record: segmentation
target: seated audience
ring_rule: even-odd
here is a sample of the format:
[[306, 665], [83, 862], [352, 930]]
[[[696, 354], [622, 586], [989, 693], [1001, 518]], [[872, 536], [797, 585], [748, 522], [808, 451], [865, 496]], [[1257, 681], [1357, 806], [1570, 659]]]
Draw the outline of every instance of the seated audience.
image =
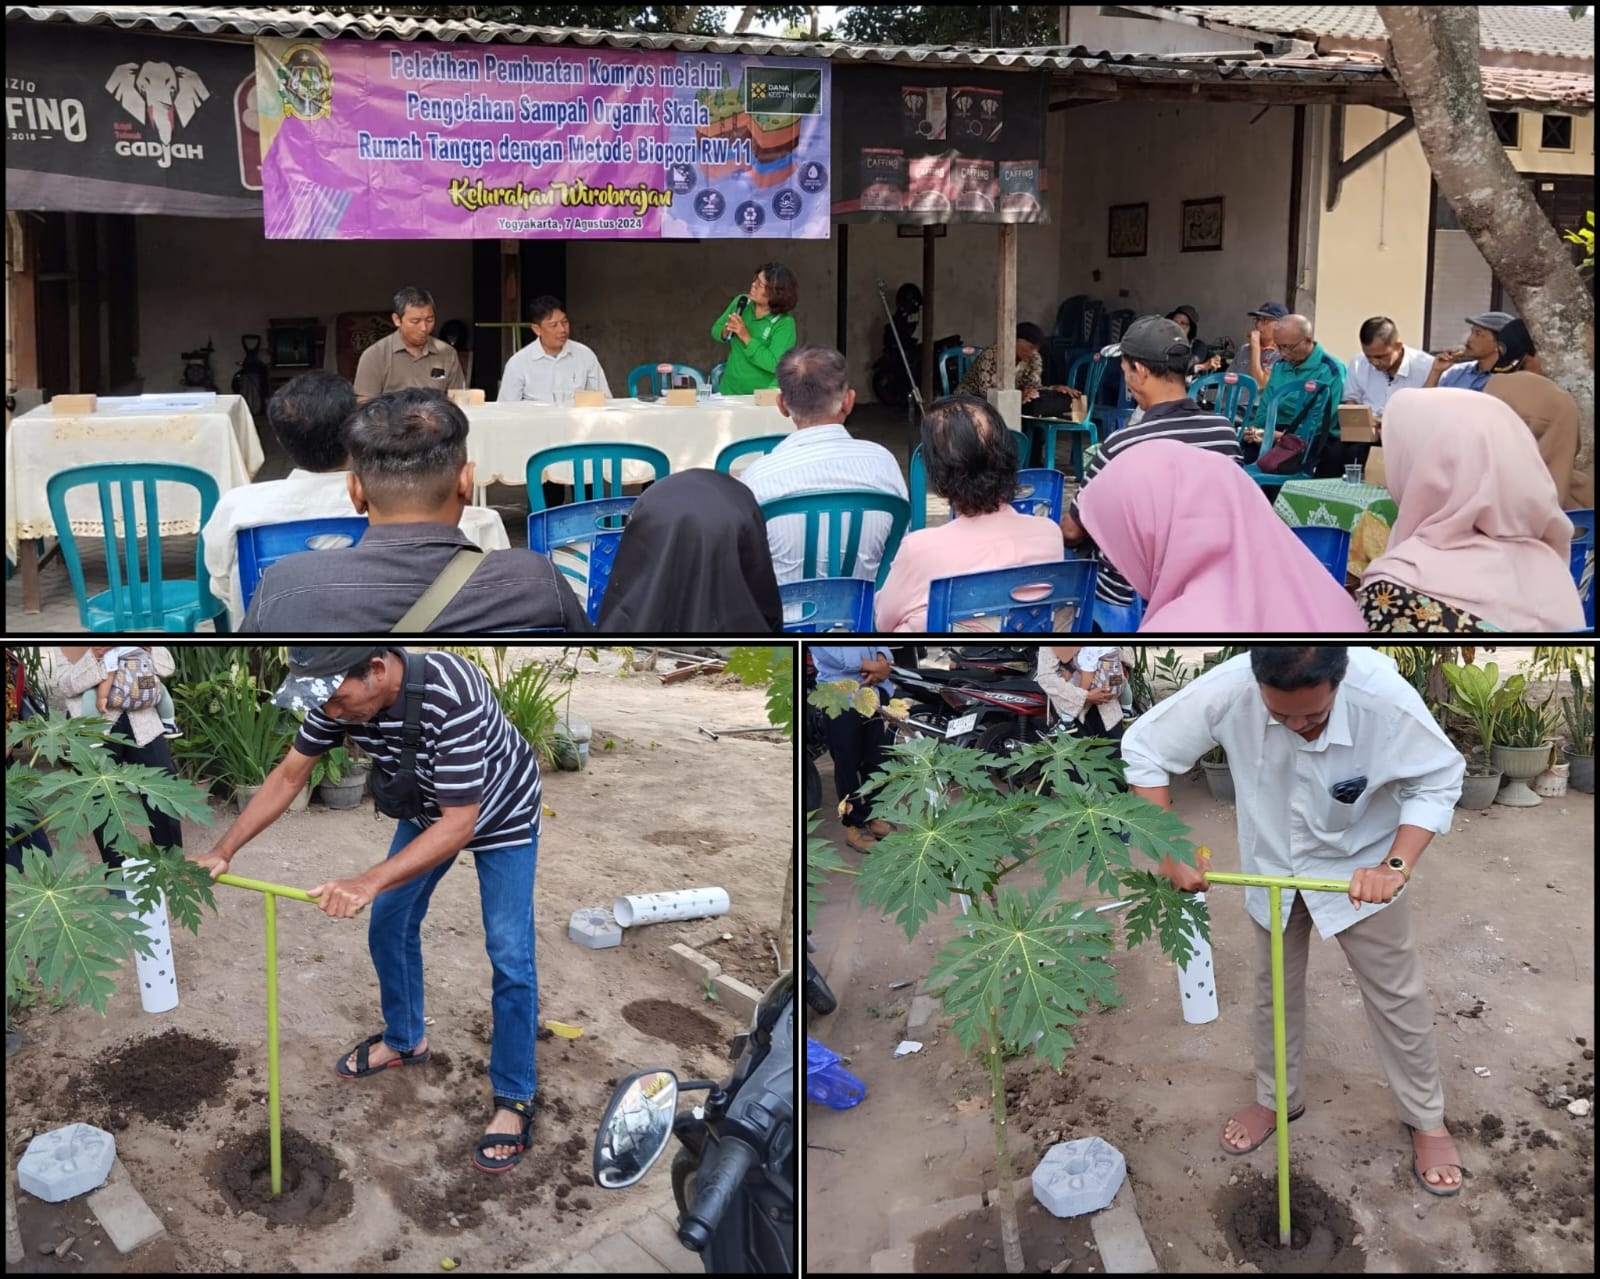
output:
[[1400, 339], [1396, 323], [1388, 317], [1376, 316], [1362, 323], [1358, 334], [1361, 350], [1350, 362], [1343, 397], [1344, 402], [1369, 406], [1375, 420], [1381, 421], [1390, 395], [1398, 390], [1424, 387], [1433, 363], [1431, 357], [1423, 350], [1407, 347]]
[[1190, 345], [1190, 360], [1185, 372], [1189, 375], [1198, 375], [1220, 369], [1222, 358], [1220, 354], [1213, 355], [1210, 345], [1198, 336], [1198, 314], [1194, 307], [1184, 303], [1164, 317], [1178, 325]]
[[1079, 497], [1082, 525], [1103, 553], [1148, 603], [1139, 632], [1286, 632], [1347, 633], [1364, 631], [1361, 615], [1344, 590], [1276, 514], [1252, 480], [1227, 457], [1172, 440], [1153, 440], [1111, 462]]
[[368, 515], [369, 529], [357, 545], [291, 554], [268, 568], [250, 604], [243, 628], [247, 632], [368, 634], [392, 631], [437, 581], [441, 606], [432, 620], [407, 625], [406, 632], [475, 632], [556, 628], [588, 632], [587, 616], [564, 578], [546, 557], [520, 547], [481, 552], [458, 527], [471, 490], [473, 468], [466, 455], [467, 418], [459, 407], [432, 390], [413, 388], [380, 395], [364, 403], [345, 424], [345, 440], [351, 461], [348, 488], [356, 513]]
[[[1305, 315], [1288, 315], [1275, 324], [1274, 338], [1279, 355], [1263, 390], [1253, 406], [1243, 435], [1246, 461], [1254, 461], [1262, 443], [1269, 404], [1281, 393], [1284, 397], [1275, 419], [1277, 432], [1299, 435], [1309, 441], [1320, 428], [1329, 437], [1322, 447], [1316, 473], [1319, 477], [1341, 474], [1345, 460], [1338, 432], [1337, 408], [1343, 397], [1345, 370], [1341, 362], [1329, 355], [1315, 338], [1311, 321]], [[1325, 388], [1315, 420], [1308, 421], [1316, 394], [1305, 392], [1305, 384], [1313, 382]]]
[[1483, 390], [1492, 373], [1508, 373], [1526, 368], [1539, 373], [1535, 348], [1524, 323], [1508, 313], [1495, 311], [1466, 318], [1469, 328], [1462, 348], [1440, 352], [1435, 358], [1423, 386]]
[[570, 338], [570, 322], [561, 299], [544, 294], [536, 299], [529, 306], [530, 326], [536, 340], [518, 350], [506, 364], [497, 396], [499, 402], [532, 401], [550, 404], [569, 403], [577, 390], [597, 390], [610, 397], [610, 388], [598, 359], [589, 347]]
[[432, 295], [416, 286], [404, 286], [394, 295], [392, 319], [396, 331], [366, 347], [360, 356], [354, 381], [355, 396], [363, 402], [381, 393], [408, 388], [428, 388], [442, 393], [454, 389], [465, 389], [466, 383], [456, 350], [446, 342], [432, 336], [437, 320]]
[[1235, 364], [1235, 371], [1250, 374], [1262, 390], [1266, 387], [1271, 371], [1280, 356], [1276, 341], [1276, 323], [1290, 314], [1282, 303], [1267, 302], [1247, 314], [1256, 321], [1247, 340], [1241, 348]]
[[762, 515], [752, 492], [731, 475], [699, 468], [673, 473], [651, 484], [636, 500], [617, 550], [598, 619], [598, 630], [656, 635], [680, 634], [770, 633], [782, 630], [782, 610]]
[[[1043, 368], [1040, 352], [1044, 342], [1043, 330], [1036, 324], [1022, 321], [1016, 327], [1014, 388], [1021, 393], [1023, 405], [1029, 406], [1031, 414], [1050, 417], [1067, 417], [1072, 401], [1082, 399], [1082, 392], [1063, 385], [1042, 387]], [[998, 343], [984, 350], [976, 357], [957, 387], [956, 394], [986, 399], [988, 392], [1000, 389], [999, 347]]]
[[1077, 508], [1083, 494], [1111, 460], [1144, 443], [1159, 439], [1176, 440], [1238, 460], [1240, 453], [1233, 425], [1224, 417], [1201, 409], [1186, 393], [1184, 372], [1189, 360], [1188, 341], [1180, 324], [1150, 315], [1131, 324], [1112, 353], [1120, 357], [1122, 373], [1130, 395], [1140, 411], [1140, 418], [1107, 436], [1087, 470], [1084, 483], [1073, 503], [1063, 511], [1061, 526], [1066, 545], [1095, 552], [1100, 562], [1096, 588], [1097, 600], [1123, 608], [1133, 603], [1133, 589], [1115, 566], [1094, 548], [1081, 524]]
[[[809, 492], [862, 489], [907, 498], [907, 486], [898, 463], [887, 449], [877, 443], [853, 438], [843, 425], [855, 405], [855, 392], [847, 386], [845, 357], [834, 349], [803, 345], [789, 350], [778, 363], [779, 409], [797, 428], [769, 453], [750, 462], [738, 477], [761, 503]], [[767, 522], [773, 569], [779, 583], [797, 581], [803, 577], [805, 516], [789, 515]], [[870, 512], [865, 518], [853, 576], [875, 581], [892, 521], [887, 512]]]
[[[213, 596], [227, 604], [230, 624], [237, 631], [246, 613], [237, 562], [237, 533], [242, 529], [293, 521], [355, 516], [357, 512], [350, 496], [348, 456], [342, 434], [343, 425], [358, 405], [350, 384], [332, 371], [314, 370], [298, 376], [278, 389], [266, 406], [268, 422], [295, 465], [287, 477], [235, 487], [222, 494], [203, 532], [206, 564]], [[501, 516], [490, 507], [466, 506], [458, 526], [473, 543], [488, 551], [511, 546]]]
[[1570, 570], [1571, 521], [1563, 514], [1554, 484], [1527, 429], [1510, 408], [1493, 396], [1449, 388], [1398, 392], [1391, 401], [1384, 440], [1388, 486], [1399, 507], [1384, 554], [1373, 560], [1363, 575], [1359, 599], [1373, 631], [1447, 633], [1489, 631], [1543, 633], [1579, 630], [1584, 624], [1582, 604]]
[[964, 394], [940, 399], [931, 406], [921, 425], [922, 454], [930, 490], [949, 501], [954, 518], [942, 526], [910, 532], [903, 540], [875, 602], [878, 631], [921, 631], [925, 625], [929, 583], [934, 579], [1025, 564], [1062, 560], [1061, 530], [1053, 521], [1018, 512], [1010, 503], [1016, 489], [1018, 465], [1015, 442], [998, 412], [985, 401]]
[[1593, 477], [1591, 473], [1574, 469], [1579, 440], [1579, 414], [1576, 401], [1569, 393], [1541, 374], [1525, 370], [1491, 375], [1484, 387], [1484, 392], [1502, 401], [1513, 409], [1533, 434], [1541, 457], [1550, 472], [1562, 509], [1592, 509], [1594, 502]]
[[1049, 697], [1051, 709], [1067, 735], [1088, 739], [1121, 740], [1124, 730], [1124, 707], [1120, 696], [1127, 683], [1118, 646], [1039, 647], [1034, 680]]

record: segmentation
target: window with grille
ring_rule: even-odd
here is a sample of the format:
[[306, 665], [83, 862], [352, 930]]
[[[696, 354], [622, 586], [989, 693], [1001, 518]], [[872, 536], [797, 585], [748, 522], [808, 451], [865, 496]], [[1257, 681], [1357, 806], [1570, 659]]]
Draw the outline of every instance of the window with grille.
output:
[[1490, 119], [1496, 135], [1501, 144], [1510, 149], [1517, 149], [1520, 145], [1520, 116], [1515, 111], [1490, 111]]
[[1541, 132], [1541, 149], [1553, 151], [1569, 151], [1573, 150], [1572, 137], [1572, 117], [1551, 115], [1542, 117]]

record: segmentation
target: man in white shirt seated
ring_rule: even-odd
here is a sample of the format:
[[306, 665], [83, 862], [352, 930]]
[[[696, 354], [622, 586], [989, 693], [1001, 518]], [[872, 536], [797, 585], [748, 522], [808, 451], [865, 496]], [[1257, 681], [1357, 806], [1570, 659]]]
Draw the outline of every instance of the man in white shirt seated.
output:
[[[810, 492], [865, 489], [907, 498], [907, 484], [893, 455], [880, 444], [853, 438], [843, 424], [855, 405], [855, 392], [847, 386], [845, 357], [835, 349], [801, 345], [788, 351], [778, 363], [779, 410], [794, 421], [796, 430], [768, 454], [754, 460], [739, 476], [760, 503]], [[768, 539], [776, 578], [780, 584], [802, 579], [805, 517], [793, 514], [768, 522]], [[866, 513], [853, 576], [875, 580], [892, 523], [888, 512]]]
[[[230, 622], [237, 632], [247, 612], [237, 564], [237, 532], [242, 529], [301, 520], [356, 516], [349, 488], [349, 462], [341, 429], [357, 407], [357, 397], [350, 383], [332, 371], [313, 370], [293, 378], [273, 395], [267, 406], [267, 420], [296, 466], [286, 478], [237, 487], [222, 494], [203, 532], [205, 559], [212, 595], [227, 604]], [[458, 526], [472, 541], [486, 551], [508, 548], [510, 544], [501, 516], [491, 508], [467, 506]]]
[[1389, 398], [1396, 391], [1407, 388], [1423, 388], [1433, 365], [1433, 357], [1422, 350], [1407, 347], [1400, 339], [1395, 321], [1385, 316], [1377, 316], [1364, 321], [1359, 330], [1360, 352], [1349, 363], [1343, 398], [1346, 403], [1364, 404], [1371, 408], [1374, 419], [1381, 420]]
[[570, 322], [561, 300], [548, 294], [534, 299], [530, 306], [531, 329], [537, 340], [517, 351], [506, 364], [497, 397], [498, 402], [532, 401], [551, 404], [570, 403], [577, 390], [598, 390], [610, 398], [611, 392], [602, 368], [593, 351], [583, 344], [570, 339]]

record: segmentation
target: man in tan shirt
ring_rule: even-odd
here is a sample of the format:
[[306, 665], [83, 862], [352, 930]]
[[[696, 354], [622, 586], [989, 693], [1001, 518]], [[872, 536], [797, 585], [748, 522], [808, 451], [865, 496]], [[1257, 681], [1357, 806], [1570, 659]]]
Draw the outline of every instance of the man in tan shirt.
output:
[[455, 349], [431, 336], [437, 320], [432, 295], [411, 285], [401, 288], [393, 298], [396, 332], [371, 344], [362, 352], [353, 385], [359, 402], [363, 402], [385, 392], [412, 387], [425, 387], [443, 391], [465, 388], [465, 381]]

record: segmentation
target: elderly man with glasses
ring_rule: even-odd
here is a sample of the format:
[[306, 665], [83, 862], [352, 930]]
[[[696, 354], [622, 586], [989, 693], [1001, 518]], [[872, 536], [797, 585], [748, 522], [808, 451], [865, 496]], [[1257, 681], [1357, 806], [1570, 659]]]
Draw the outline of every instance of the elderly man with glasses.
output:
[[[1275, 342], [1280, 357], [1273, 365], [1264, 390], [1255, 403], [1244, 433], [1245, 461], [1253, 461], [1262, 442], [1268, 404], [1282, 392], [1285, 397], [1277, 416], [1277, 431], [1299, 435], [1309, 440], [1319, 426], [1331, 437], [1322, 451], [1317, 474], [1334, 476], [1342, 472], [1343, 450], [1339, 442], [1337, 408], [1343, 397], [1346, 372], [1343, 363], [1331, 355], [1315, 340], [1312, 322], [1304, 315], [1292, 314], [1276, 321]], [[1316, 390], [1306, 391], [1307, 382], [1326, 390], [1314, 406]]]

